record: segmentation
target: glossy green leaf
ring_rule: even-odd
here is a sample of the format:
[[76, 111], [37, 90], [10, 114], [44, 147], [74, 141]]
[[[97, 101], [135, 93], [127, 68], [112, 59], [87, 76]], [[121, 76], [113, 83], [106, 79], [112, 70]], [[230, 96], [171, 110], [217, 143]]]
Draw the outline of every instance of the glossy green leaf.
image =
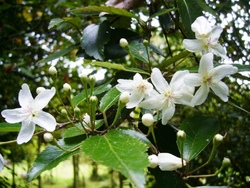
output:
[[107, 68], [109, 68], [117, 70], [131, 72], [136, 73], [145, 74], [149, 75], [149, 73], [143, 70], [137, 68], [127, 67], [121, 64], [117, 64], [108, 62], [92, 61], [94, 62], [90, 63], [96, 66], [99, 66]]
[[[29, 172], [28, 171], [28, 176], [27, 180], [30, 181], [31, 181], [41, 174], [43, 172], [47, 170], [49, 170], [55, 167], [61, 162], [67, 159], [71, 156], [76, 154], [80, 153], [80, 150], [78, 149], [71, 152], [67, 152], [62, 150], [55, 146], [51, 145], [47, 147], [46, 148], [46, 149], [40, 153], [33, 164], [33, 165]], [[60, 140], [59, 143], [62, 147], [66, 149], [71, 150], [79, 146], [79, 143], [67, 144], [63, 141], [65, 140]]]
[[[10, 123], [5, 122], [1, 122], [0, 125], [0, 132], [19, 132], [21, 127], [21, 123], [10, 124]], [[37, 126], [36, 127], [36, 131], [43, 130], [41, 127]]]
[[130, 43], [129, 43], [128, 47], [131, 54], [136, 58], [143, 62], [144, 62], [148, 63], [149, 61], [148, 62], [148, 57], [147, 53], [146, 48], [142, 43], [136, 42], [132, 42]]
[[94, 57], [94, 58], [99, 60], [103, 60], [104, 56], [103, 52], [104, 50], [104, 46], [110, 39], [110, 29], [109, 24], [106, 20], [99, 25], [95, 24], [91, 24], [86, 27], [83, 32], [83, 35], [81, 43], [82, 48], [84, 49], [87, 54], [88, 55]]
[[64, 20], [60, 18], [55, 18], [51, 20], [49, 24], [48, 29], [50, 29], [56, 26], [57, 26], [63, 22], [64, 22]]
[[84, 7], [73, 10], [73, 11], [75, 14], [90, 15], [94, 15], [98, 14], [102, 12], [104, 12], [108, 13], [112, 15], [116, 15], [128, 17], [132, 18], [139, 19], [136, 15], [124, 9], [122, 9], [110, 6], [87, 6], [89, 7]]
[[[186, 161], [190, 161], [196, 157], [199, 153], [203, 151], [206, 146], [210, 143], [214, 136], [218, 131], [219, 127], [217, 119], [213, 117], [209, 117], [201, 115], [197, 115], [189, 118], [183, 121], [179, 129], [185, 131], [186, 135], [186, 139], [184, 143], [183, 157]], [[181, 153], [180, 141], [181, 140], [177, 139], [177, 143], [180, 153]]]
[[191, 25], [195, 20], [198, 17], [202, 15], [202, 10], [196, 2], [196, 0], [177, 0], [177, 4], [184, 28], [189, 38], [193, 38], [194, 37], [194, 33], [191, 29]]
[[[111, 81], [111, 79], [108, 83], [107, 81], [105, 84], [98, 86], [94, 88], [93, 95], [97, 95], [102, 93], [110, 89], [111, 87], [110, 83]], [[72, 99], [72, 103], [75, 107], [76, 106], [80, 103], [86, 99], [85, 91], [83, 90], [82, 92], [78, 94], [74, 97]], [[88, 88], [87, 93], [90, 93], [90, 91]]]
[[100, 101], [100, 106], [99, 108], [101, 112], [108, 110], [111, 106], [117, 103], [119, 99], [120, 93], [114, 86], [113, 88], [108, 91], [102, 98]]
[[79, 48], [80, 46], [77, 44], [70, 46], [63, 49], [50, 55], [43, 59], [37, 62], [40, 63], [46, 63], [53, 60], [61, 57], [62, 56], [63, 56], [72, 51]]
[[138, 139], [133, 137], [118, 130], [113, 130], [102, 136], [99, 135], [91, 137], [83, 142], [81, 148], [84, 153], [91, 157], [91, 159], [97, 162], [107, 166], [115, 170], [119, 171], [125, 176], [130, 179], [131, 182], [138, 188], [143, 188], [145, 183], [145, 169], [148, 165], [148, 160], [146, 152], [147, 146]]

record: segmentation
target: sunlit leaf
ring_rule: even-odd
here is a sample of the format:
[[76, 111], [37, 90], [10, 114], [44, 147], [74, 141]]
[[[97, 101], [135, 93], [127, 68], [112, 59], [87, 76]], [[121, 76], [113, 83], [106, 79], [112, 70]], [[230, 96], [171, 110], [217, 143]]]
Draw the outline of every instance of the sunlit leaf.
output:
[[[186, 139], [184, 143], [183, 157], [186, 161], [190, 161], [196, 157], [199, 153], [203, 151], [206, 146], [210, 143], [214, 136], [217, 132], [219, 128], [218, 121], [217, 119], [213, 117], [209, 117], [201, 115], [197, 115], [189, 118], [183, 121], [179, 129], [185, 131], [186, 135]], [[180, 141], [178, 140], [177, 139], [177, 143], [180, 153], [181, 153], [180, 145]]]
[[[32, 167], [28, 173], [28, 177], [27, 180], [30, 181], [31, 181], [41, 174], [43, 172], [47, 170], [49, 170], [55, 167], [61, 162], [65, 160], [69, 157], [78, 153], [80, 153], [80, 150], [78, 149], [71, 152], [64, 151], [55, 146], [51, 145], [47, 147], [46, 148], [46, 149], [39, 154], [32, 166]], [[67, 144], [63, 141], [65, 140], [60, 140], [59, 143], [62, 147], [68, 150], [71, 150], [79, 146], [79, 143]]]
[[131, 182], [138, 188], [143, 188], [145, 183], [145, 169], [148, 165], [148, 160], [146, 152], [147, 146], [138, 139], [133, 137], [118, 130], [113, 130], [102, 136], [99, 135], [91, 137], [83, 142], [81, 148], [83, 152], [89, 156], [93, 160], [104, 165], [121, 172], [125, 176], [130, 179]]
[[130, 42], [132, 43], [128, 43], [130, 44], [128, 45], [130, 53], [136, 58], [143, 62], [147, 62], [148, 64], [149, 60], [148, 62], [148, 57], [147, 53], [146, 48], [142, 43], [136, 42]]
[[117, 103], [119, 99], [120, 93], [114, 86], [113, 88], [108, 91], [102, 98], [100, 101], [100, 106], [99, 108], [101, 112], [108, 110], [111, 106]]
[[137, 68], [127, 67], [126, 67], [121, 64], [119, 64], [107, 62], [94, 61], [90, 64], [96, 65], [94, 66], [99, 66], [107, 68], [109, 68], [117, 70], [131, 72], [143, 74], [148, 74], [149, 76], [149, 73], [143, 70]]
[[63, 22], [64, 22], [64, 20], [60, 18], [55, 18], [51, 20], [49, 24], [48, 29], [50, 29], [56, 26], [57, 26]]

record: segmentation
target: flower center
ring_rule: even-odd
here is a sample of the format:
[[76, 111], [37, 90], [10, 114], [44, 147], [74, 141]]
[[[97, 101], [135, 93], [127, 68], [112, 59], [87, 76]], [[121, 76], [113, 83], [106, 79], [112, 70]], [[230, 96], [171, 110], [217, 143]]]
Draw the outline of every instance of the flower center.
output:
[[203, 80], [203, 83], [210, 85], [212, 81], [212, 76], [208, 75], [206, 75], [205, 77], [204, 75], [202, 82]]
[[140, 83], [137, 87], [138, 93], [144, 93], [147, 89], [147, 87], [145, 83]]

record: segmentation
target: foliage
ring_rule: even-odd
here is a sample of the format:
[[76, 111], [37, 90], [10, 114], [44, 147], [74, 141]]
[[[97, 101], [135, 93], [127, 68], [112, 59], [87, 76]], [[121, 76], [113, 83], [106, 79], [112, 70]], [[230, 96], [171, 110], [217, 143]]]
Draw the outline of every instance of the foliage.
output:
[[[241, 73], [249, 71], [248, 59], [249, 45], [245, 39], [249, 32], [248, 17], [244, 13], [249, 12], [249, 2], [245, 1], [219, 2], [215, 1], [183, 0], [170, 1], [158, 0], [156, 1], [145, 1], [139, 9], [137, 5], [129, 10], [119, 8], [119, 3], [112, 6], [105, 6], [105, 1], [75, 1], [71, 2], [63, 1], [54, 1], [43, 3], [43, 1], [13, 1], [1, 3], [1, 56], [0, 60], [1, 76], [1, 87], [6, 89], [0, 93], [2, 109], [18, 107], [17, 93], [23, 82], [29, 83], [32, 92], [39, 86], [55, 87], [57, 92], [51, 103], [45, 110], [51, 113], [57, 120], [57, 128], [53, 133], [53, 141], [37, 156], [28, 173], [28, 181], [32, 181], [46, 170], [50, 170], [69, 157], [78, 154], [88, 155], [93, 161], [104, 165], [123, 174], [136, 187], [152, 186], [163, 187], [183, 187], [192, 186], [209, 187], [218, 186], [239, 187], [249, 185], [249, 158], [244, 154], [248, 152], [247, 148], [249, 131], [249, 94], [248, 77]], [[188, 104], [174, 103], [175, 114], [166, 124], [161, 121], [164, 116], [163, 108], [141, 108], [137, 106], [128, 109], [125, 104], [120, 101], [121, 92], [116, 83], [130, 82], [139, 73], [145, 82], [152, 83], [159, 92], [151, 73], [153, 68], [159, 68], [169, 84], [177, 71], [184, 70], [191, 72], [197, 72], [200, 59], [204, 54], [192, 53], [184, 50], [182, 43], [183, 39], [192, 39], [196, 37], [191, 27], [196, 18], [203, 15], [219, 23], [230, 13], [233, 19], [222, 22], [224, 33], [220, 39], [220, 43], [226, 47], [228, 56], [232, 61], [237, 62], [238, 73], [233, 75], [228, 79], [224, 79], [230, 90], [229, 102], [223, 102], [215, 93], [210, 92], [206, 102], [198, 106], [188, 106]], [[171, 172], [161, 171], [158, 167], [151, 170], [148, 158], [149, 155], [168, 152], [182, 158], [182, 168]], [[1, 140], [0, 144], [4, 146], [0, 151], [4, 158], [8, 157], [15, 161], [20, 162], [12, 155], [17, 151], [23, 154], [21, 150], [12, 151], [12, 145], [4, 145], [15, 142], [16, 132], [20, 132], [20, 123], [10, 124], [2, 121], [0, 128]], [[151, 113], [154, 117], [153, 127], [145, 127], [141, 121], [141, 116], [146, 113]], [[222, 146], [218, 150], [213, 137], [218, 133], [224, 135]], [[221, 163], [224, 157], [230, 158], [231, 165], [228, 169]], [[57, 70], [57, 75], [50, 75], [47, 70], [52, 64]], [[37, 127], [35, 134], [41, 138], [47, 131]], [[213, 62], [216, 66], [224, 63], [219, 57], [215, 57]], [[96, 79], [99, 74], [99, 70], [105, 70], [104, 78], [100, 80]], [[63, 83], [69, 83], [72, 88], [67, 92], [63, 87]], [[126, 39], [128, 43], [124, 46], [120, 45], [120, 38]], [[175, 136], [182, 129], [185, 133], [185, 137]], [[40, 150], [41, 139], [40, 138], [36, 149]], [[80, 66], [75, 64], [80, 61], [82, 62]], [[152, 175], [154, 180], [147, 179]], [[132, 98], [134, 90], [129, 94]], [[203, 184], [197, 179], [204, 180]], [[155, 22], [160, 24], [154, 27]], [[90, 68], [89, 74], [85, 71]]]

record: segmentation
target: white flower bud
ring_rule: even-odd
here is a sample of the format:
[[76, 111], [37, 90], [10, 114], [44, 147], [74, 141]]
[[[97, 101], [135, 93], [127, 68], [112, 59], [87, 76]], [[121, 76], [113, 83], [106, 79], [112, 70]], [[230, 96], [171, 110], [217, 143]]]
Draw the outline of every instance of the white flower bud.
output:
[[216, 134], [213, 139], [213, 141], [214, 147], [218, 147], [222, 142], [224, 138], [221, 134]]
[[149, 164], [150, 162], [149, 166], [150, 168], [154, 168], [158, 166], [158, 157], [157, 156], [153, 154], [153, 155], [148, 156]]
[[123, 92], [122, 92], [119, 99], [120, 99], [121, 102], [125, 104], [129, 102], [130, 97], [129, 92], [125, 92], [127, 91]]
[[[182, 167], [182, 159], [173, 155], [169, 153], [159, 153], [158, 156], [158, 160], [159, 168], [163, 171], [172, 171]], [[183, 163], [184, 167], [186, 165], [186, 161], [184, 160], [183, 159]]]
[[230, 159], [226, 157], [225, 156], [222, 162], [222, 165], [225, 167], [230, 165], [231, 163]]
[[149, 127], [153, 125], [154, 121], [154, 119], [152, 115], [153, 114], [147, 113], [143, 115], [142, 118], [142, 122], [145, 126]]
[[57, 74], [57, 69], [53, 66], [51, 66], [48, 71], [49, 71], [49, 74], [53, 75]]
[[125, 38], [121, 38], [119, 42], [120, 42], [120, 46], [123, 48], [127, 47], [128, 46], [128, 42]]
[[44, 87], [38, 87], [36, 90], [37, 95], [38, 94], [46, 90], [45, 89]]
[[67, 83], [66, 82], [63, 86], [63, 90], [66, 92], [69, 92], [71, 90], [71, 86]]
[[44, 140], [49, 143], [49, 142], [53, 141], [54, 138], [52, 134], [50, 133], [45, 133], [43, 136]]
[[186, 134], [183, 130], [179, 130], [177, 133], [177, 136], [178, 138], [183, 140], [183, 142], [186, 138]]

